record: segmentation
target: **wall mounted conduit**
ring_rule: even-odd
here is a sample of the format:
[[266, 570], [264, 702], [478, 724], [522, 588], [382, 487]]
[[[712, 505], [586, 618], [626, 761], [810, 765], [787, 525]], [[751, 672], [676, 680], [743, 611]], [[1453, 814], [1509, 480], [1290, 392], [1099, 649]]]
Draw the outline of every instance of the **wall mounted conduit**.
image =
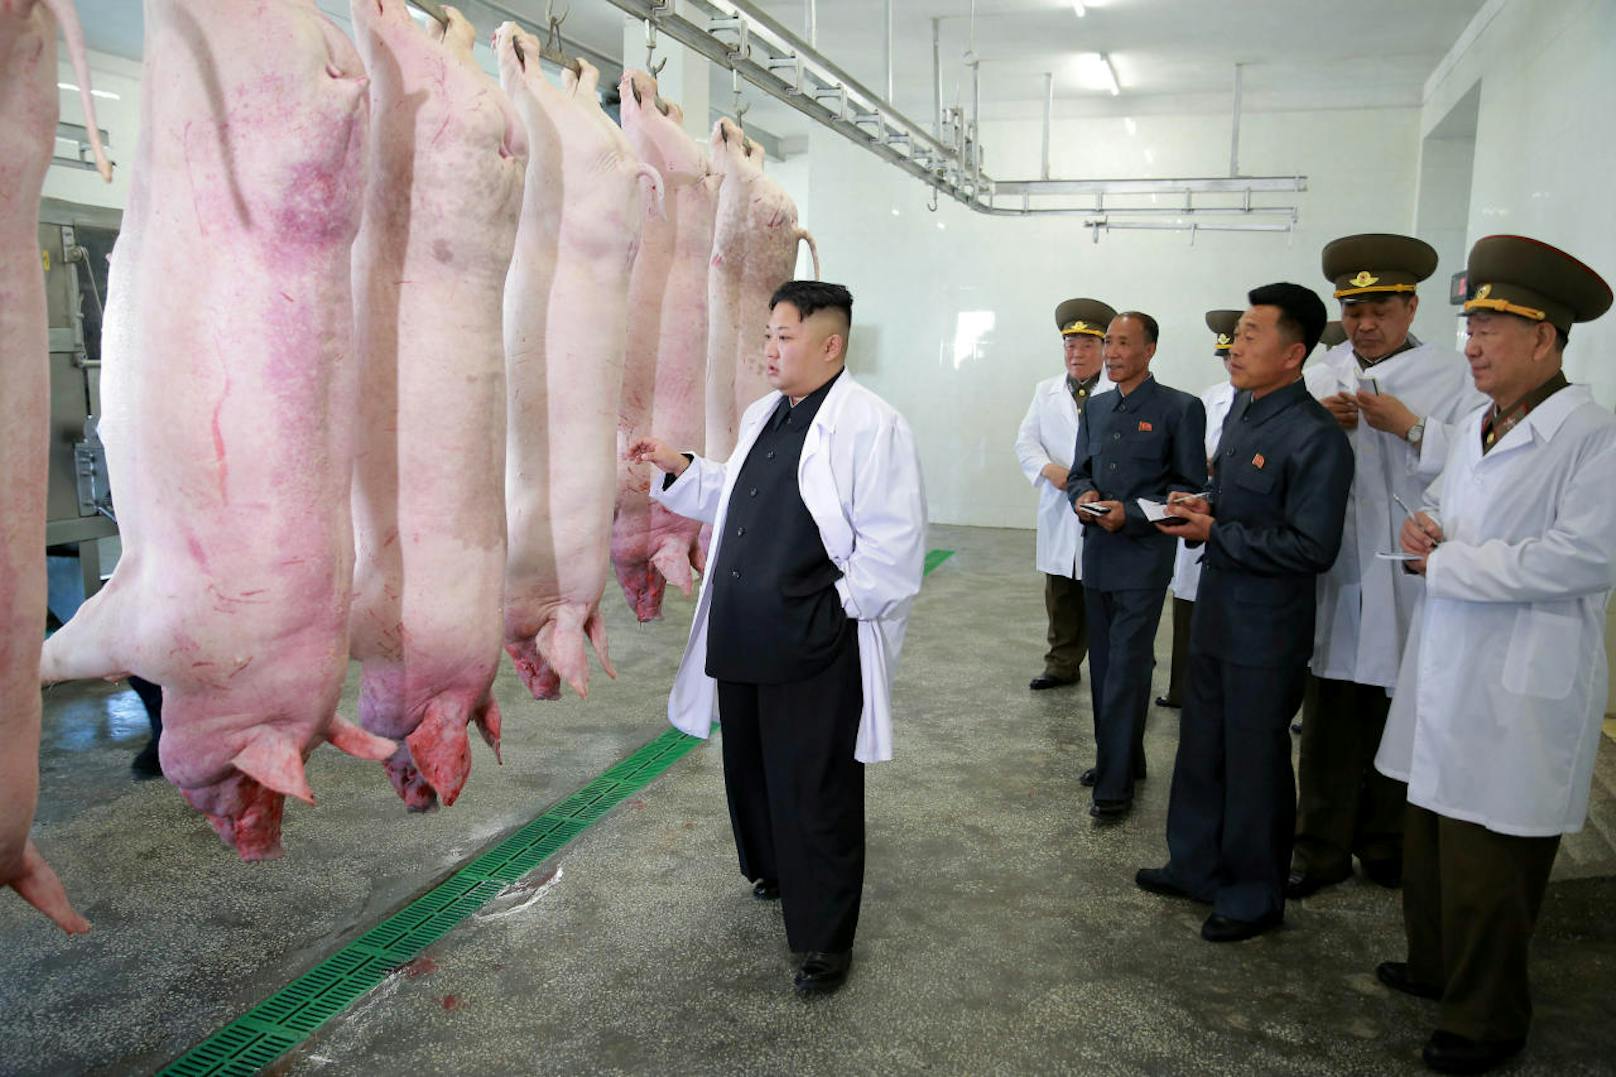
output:
[[[1181, 217], [1277, 215], [1287, 219], [1277, 223], [1225, 219], [1216, 231], [1291, 231], [1297, 218], [1294, 206], [1252, 206], [1251, 194], [1307, 190], [1305, 176], [1238, 176], [1182, 179], [994, 180], [982, 170], [976, 116], [936, 115], [930, 125], [916, 122], [820, 52], [814, 45], [748, 0], [689, 0], [677, 11], [670, 0], [607, 0], [627, 15], [653, 23], [657, 30], [833, 131], [973, 210], [994, 216], [1083, 215], [1091, 219], [1103, 211], [1106, 228], [1123, 227], [1112, 215], [1171, 212]], [[1183, 204], [1171, 207], [1102, 204], [1110, 195], [1182, 196]], [[1238, 196], [1238, 205], [1195, 205], [1192, 200], [1197, 195]], [[810, 0], [805, 31], [817, 39], [817, 17]], [[1074, 194], [1094, 197], [1093, 205], [1070, 205]], [[934, 106], [940, 103], [940, 75], [934, 78]], [[940, 19], [932, 20], [935, 54]], [[889, 54], [884, 67], [890, 86], [892, 65]], [[1153, 228], [1189, 227], [1151, 221]], [[883, 35], [890, 54], [893, 34]], [[1014, 199], [1014, 206], [997, 204], [1000, 199]]]

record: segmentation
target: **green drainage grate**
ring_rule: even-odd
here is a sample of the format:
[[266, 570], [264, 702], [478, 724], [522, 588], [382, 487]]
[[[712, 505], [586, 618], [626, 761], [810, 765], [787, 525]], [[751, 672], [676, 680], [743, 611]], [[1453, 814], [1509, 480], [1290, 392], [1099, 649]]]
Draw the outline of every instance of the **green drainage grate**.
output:
[[[246, 1077], [263, 1071], [368, 992], [557, 851], [621, 801], [644, 788], [702, 741], [670, 728], [644, 746], [469, 863], [416, 900], [371, 929], [159, 1071], [160, 1077]], [[923, 572], [928, 575], [955, 553], [951, 550], [933, 549], [927, 552]]]
[[454, 873], [450, 877], [224, 1027], [159, 1072], [165, 1077], [202, 1077], [257, 1074], [308, 1037], [325, 1022], [348, 1007], [562, 847], [618, 803], [649, 784], [702, 741], [671, 728]]

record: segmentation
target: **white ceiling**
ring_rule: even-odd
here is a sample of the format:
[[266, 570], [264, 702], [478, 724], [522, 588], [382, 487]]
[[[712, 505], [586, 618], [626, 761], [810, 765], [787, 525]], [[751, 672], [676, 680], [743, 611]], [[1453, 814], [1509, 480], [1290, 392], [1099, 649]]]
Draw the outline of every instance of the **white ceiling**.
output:
[[[1245, 111], [1419, 105], [1425, 80], [1483, 3], [1476, 0], [1086, 0], [1086, 17], [1076, 18], [1069, 0], [975, 0], [974, 49], [980, 58], [983, 114], [988, 120], [1042, 115], [1045, 71], [1055, 73], [1057, 115], [1127, 115], [1169, 112], [1216, 112], [1230, 109], [1234, 64], [1243, 63]], [[925, 123], [932, 117], [932, 17], [941, 17], [944, 104], [969, 103], [970, 83], [962, 57], [972, 41], [971, 0], [893, 0], [895, 104], [912, 118]], [[879, 93], [884, 89], [882, 0], [816, 0], [820, 51]], [[131, 58], [139, 58], [141, 17], [137, 0], [75, 0], [91, 47]], [[569, 8], [566, 34], [611, 56], [621, 55], [624, 16], [604, 0], [554, 0], [557, 11]], [[511, 10], [542, 26], [546, 0], [466, 0], [461, 5], [485, 38]], [[751, 120], [787, 136], [805, 131], [807, 121], [750, 88]], [[1116, 98], [1082, 78], [1078, 54], [1109, 52], [1123, 91]], [[805, 0], [754, 0], [788, 27], [803, 27]], [[712, 104], [726, 108], [731, 100], [728, 72], [713, 72]], [[348, 0], [317, 0], [329, 12], [346, 12]], [[635, 49], [630, 62], [643, 63], [644, 53]]]

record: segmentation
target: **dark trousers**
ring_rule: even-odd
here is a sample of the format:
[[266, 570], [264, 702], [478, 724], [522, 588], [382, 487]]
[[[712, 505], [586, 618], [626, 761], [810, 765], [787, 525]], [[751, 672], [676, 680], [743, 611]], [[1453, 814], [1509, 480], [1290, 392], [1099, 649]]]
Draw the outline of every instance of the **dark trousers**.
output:
[[1060, 575], [1046, 574], [1044, 593], [1048, 623], [1047, 630], [1048, 650], [1044, 658], [1044, 674], [1066, 680], [1076, 680], [1080, 674], [1080, 666], [1088, 652], [1088, 632], [1086, 620], [1084, 590], [1081, 581]]
[[1187, 675], [1191, 626], [1194, 609], [1194, 601], [1176, 597], [1172, 597], [1172, 643], [1169, 687], [1166, 696], [1168, 703], [1181, 706], [1187, 694]]
[[1374, 763], [1391, 703], [1383, 687], [1309, 676], [1303, 703], [1303, 723], [1300, 741], [1298, 822], [1294, 855], [1295, 870], [1308, 874], [1330, 876], [1350, 874], [1353, 855], [1366, 862], [1397, 862], [1401, 860], [1407, 786], [1378, 772]]
[[720, 681], [718, 687], [726, 793], [742, 873], [748, 880], [778, 880], [789, 945], [794, 952], [841, 952], [851, 950], [859, 914], [864, 870], [864, 768], [853, 756], [862, 707], [862, 686], [856, 636], [852, 635], [827, 670], [804, 680], [773, 686]]
[[1306, 666], [1276, 668], [1245, 666], [1197, 652], [1189, 657], [1189, 692], [1184, 704], [1168, 814], [1169, 870], [1176, 881], [1196, 897], [1211, 902], [1217, 914], [1249, 922], [1282, 911], [1295, 821], [1295, 794], [1288, 724], [1301, 700]]
[[131, 688], [141, 700], [146, 710], [151, 728], [152, 744], [156, 743], [160, 737], [162, 729], [162, 691], [159, 685], [130, 674], [128, 681]]
[[1124, 801], [1132, 799], [1136, 768], [1144, 761], [1143, 737], [1150, 700], [1154, 657], [1154, 641], [1163, 604], [1162, 589], [1135, 589], [1108, 591], [1088, 588], [1085, 599], [1089, 638], [1091, 685], [1097, 753], [1094, 793], [1095, 801]]
[[1561, 837], [1522, 837], [1499, 834], [1477, 824], [1449, 818], [1411, 804], [1407, 808], [1404, 848], [1404, 915], [1410, 975], [1417, 982], [1442, 991], [1437, 1028], [1472, 1039], [1492, 1042], [1525, 1037], [1532, 1013], [1528, 982], [1528, 950]]

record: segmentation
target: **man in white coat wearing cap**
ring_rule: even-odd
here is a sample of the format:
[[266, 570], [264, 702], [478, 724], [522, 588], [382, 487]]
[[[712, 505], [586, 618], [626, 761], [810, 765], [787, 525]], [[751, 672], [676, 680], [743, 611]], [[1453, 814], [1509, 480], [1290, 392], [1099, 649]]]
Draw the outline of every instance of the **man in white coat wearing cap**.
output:
[[1058, 305], [1054, 317], [1061, 335], [1065, 372], [1038, 383], [1014, 445], [1021, 471], [1039, 494], [1035, 554], [1036, 569], [1044, 574], [1048, 645], [1042, 671], [1028, 682], [1030, 690], [1039, 691], [1077, 683], [1087, 650], [1086, 612], [1082, 580], [1082, 525], [1065, 495], [1082, 409], [1088, 398], [1112, 387], [1103, 367], [1104, 333], [1116, 311], [1109, 305], [1091, 298], [1072, 298]]
[[1478, 241], [1470, 253], [1467, 356], [1476, 386], [1492, 400], [1457, 427], [1443, 476], [1427, 493], [1420, 512], [1402, 523], [1402, 544], [1414, 579], [1424, 574], [1426, 601], [1405, 655], [1377, 767], [1408, 786], [1404, 903], [1407, 961], [1381, 963], [1376, 976], [1393, 989], [1439, 1001], [1436, 1026], [1423, 1051], [1426, 1064], [1441, 1073], [1480, 1073], [1502, 1063], [1524, 1045], [1531, 1013], [1527, 970], [1528, 947], [1561, 837], [1584, 826], [1607, 689], [1604, 612], [1616, 577], [1616, 504], [1610, 480], [1616, 473], [1616, 418], [1583, 386], [1569, 384], [1561, 367], [1571, 325], [1601, 316], [1612, 304], [1612, 291], [1595, 272], [1555, 247], [1520, 236], [1491, 236]]
[[1399, 884], [1405, 790], [1373, 767], [1406, 638], [1421, 597], [1420, 585], [1379, 555], [1395, 550], [1402, 514], [1394, 498], [1412, 504], [1441, 469], [1454, 424], [1481, 403], [1462, 357], [1450, 348], [1418, 341], [1409, 330], [1420, 305], [1415, 286], [1434, 271], [1439, 261], [1435, 249], [1415, 237], [1374, 233], [1345, 236], [1326, 245], [1321, 258], [1324, 276], [1333, 284], [1346, 340], [1323, 355], [1308, 383], [1311, 392], [1328, 383], [1321, 401], [1347, 431], [1356, 466], [1340, 552], [1330, 571], [1319, 577], [1314, 649], [1304, 701], [1299, 759], [1297, 832], [1286, 896], [1297, 900], [1351, 876], [1355, 856], [1369, 880], [1391, 888]]
[[864, 870], [864, 764], [892, 758], [891, 682], [923, 571], [926, 512], [917, 448], [904, 418], [844, 370], [853, 296], [841, 285], [792, 280], [774, 293], [764, 349], [768, 380], [776, 389], [747, 408], [729, 461], [712, 461], [676, 451], [653, 436], [629, 446], [630, 460], [651, 462], [666, 474], [653, 496], [673, 511], [712, 524], [712, 540], [690, 636], [669, 698], [669, 720], [689, 735], [706, 737], [715, 718], [722, 724], [726, 793], [742, 871], [759, 899], [781, 899], [789, 945], [803, 957], [793, 980], [800, 995], [833, 993], [847, 978], [859, 912]]

